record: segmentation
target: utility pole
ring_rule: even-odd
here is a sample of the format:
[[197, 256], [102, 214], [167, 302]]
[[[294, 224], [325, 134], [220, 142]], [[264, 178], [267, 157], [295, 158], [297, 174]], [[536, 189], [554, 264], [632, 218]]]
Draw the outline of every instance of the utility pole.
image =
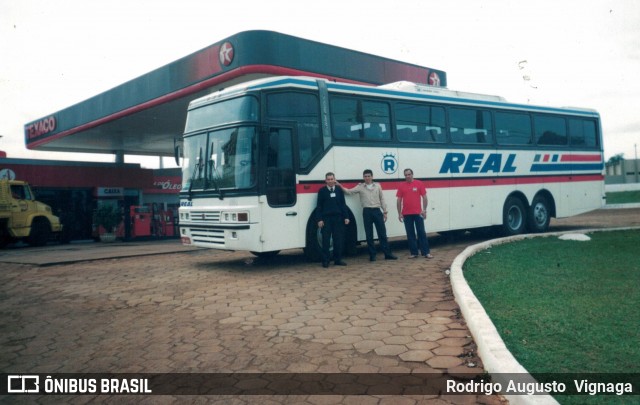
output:
[[639, 180], [638, 161], [637, 146], [637, 142], [634, 146], [635, 157], [634, 164], [635, 178], [635, 182], [638, 183], [640, 182]]

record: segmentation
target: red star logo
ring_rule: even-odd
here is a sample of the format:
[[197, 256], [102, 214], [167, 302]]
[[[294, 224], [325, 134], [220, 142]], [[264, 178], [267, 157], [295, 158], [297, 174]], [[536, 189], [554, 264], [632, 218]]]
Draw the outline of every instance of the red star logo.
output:
[[234, 57], [234, 49], [230, 42], [225, 42], [221, 47], [219, 53], [219, 59], [221, 64], [225, 66], [229, 66], [232, 62]]
[[432, 72], [429, 76], [429, 85], [436, 86], [441, 86], [441, 81], [439, 76], [436, 72]]

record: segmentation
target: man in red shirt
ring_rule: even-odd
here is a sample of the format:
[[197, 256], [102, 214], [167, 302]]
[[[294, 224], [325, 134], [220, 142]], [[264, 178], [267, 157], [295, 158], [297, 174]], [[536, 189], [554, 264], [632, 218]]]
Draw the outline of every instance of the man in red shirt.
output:
[[423, 183], [418, 180], [413, 179], [413, 173], [412, 169], [404, 169], [405, 182], [399, 186], [396, 194], [397, 198], [397, 208], [400, 222], [404, 223], [411, 255], [410, 258], [417, 258], [419, 249], [422, 256], [429, 259], [434, 258], [431, 254], [426, 234], [424, 222], [426, 220], [428, 201], [426, 189]]

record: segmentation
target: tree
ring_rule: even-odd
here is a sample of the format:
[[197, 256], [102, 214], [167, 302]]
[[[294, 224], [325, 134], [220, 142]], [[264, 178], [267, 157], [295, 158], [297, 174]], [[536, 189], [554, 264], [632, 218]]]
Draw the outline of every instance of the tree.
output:
[[606, 164], [607, 167], [611, 166], [615, 166], [619, 165], [623, 160], [624, 162], [624, 153], [619, 153], [609, 158]]
[[121, 216], [117, 208], [112, 205], [108, 204], [103, 204], [95, 211], [94, 218], [95, 223], [99, 226], [101, 226], [109, 233], [113, 232], [115, 227], [121, 222]]

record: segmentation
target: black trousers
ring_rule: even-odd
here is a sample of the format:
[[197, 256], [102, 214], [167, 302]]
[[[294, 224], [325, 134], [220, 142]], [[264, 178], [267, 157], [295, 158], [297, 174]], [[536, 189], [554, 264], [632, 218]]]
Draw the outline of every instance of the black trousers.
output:
[[388, 244], [388, 240], [386, 232], [386, 228], [382, 211], [378, 208], [363, 208], [363, 223], [365, 231], [368, 249], [370, 256], [375, 256], [376, 252], [373, 235], [373, 226], [375, 225], [376, 230], [380, 244], [382, 250], [386, 256], [391, 255], [391, 252]]
[[333, 216], [329, 216], [324, 219], [324, 225], [321, 229], [322, 237], [322, 259], [323, 263], [327, 263], [331, 260], [330, 245], [331, 238], [333, 241], [333, 258], [336, 263], [342, 260], [342, 254], [345, 228], [344, 219], [338, 215]]

